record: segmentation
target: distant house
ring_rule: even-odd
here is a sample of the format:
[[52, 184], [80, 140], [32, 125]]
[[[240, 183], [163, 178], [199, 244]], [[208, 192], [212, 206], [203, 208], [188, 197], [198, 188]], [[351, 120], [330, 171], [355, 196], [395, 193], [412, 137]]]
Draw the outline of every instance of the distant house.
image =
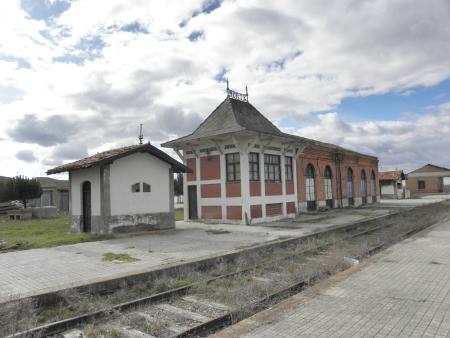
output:
[[185, 220], [203, 220], [246, 224], [279, 219], [285, 217], [293, 217], [300, 211], [313, 211], [319, 208], [334, 208], [352, 206], [358, 206], [376, 201], [378, 195], [378, 161], [376, 157], [356, 152], [339, 146], [285, 133], [280, 130], [248, 101], [248, 95], [228, 90], [228, 95], [210, 115], [189, 135], [162, 144], [162, 146], [172, 148], [192, 171], [184, 179], [184, 190]]
[[[35, 177], [40, 182], [43, 193], [40, 198], [35, 199], [31, 199], [27, 202], [29, 207], [38, 207], [55, 206], [59, 212], [69, 212], [69, 180], [59, 180], [47, 177]], [[0, 183], [6, 183], [10, 178], [4, 176], [0, 176]]]
[[426, 164], [426, 165], [411, 172], [407, 174], [406, 181], [406, 186], [409, 191], [413, 194], [426, 194], [443, 193], [445, 190], [445, 184], [446, 178], [450, 177], [450, 169], [438, 166], [431, 164]]
[[36, 199], [29, 200], [29, 206], [39, 207], [54, 206], [61, 212], [69, 212], [69, 180], [59, 180], [47, 177], [37, 177], [36, 179], [40, 182], [41, 186], [43, 192], [40, 198]]
[[175, 224], [174, 212], [173, 177], [174, 172], [187, 172], [188, 168], [157, 148], [150, 144], [134, 145], [102, 152], [84, 159], [63, 165], [47, 171], [47, 175], [63, 172], [69, 172], [70, 189], [71, 220], [70, 228], [72, 232], [86, 232], [105, 233], [173, 228]]
[[381, 198], [400, 199], [405, 198], [405, 190], [403, 184], [404, 179], [405, 181], [405, 175], [402, 170], [396, 170], [394, 171], [389, 171], [379, 172], [379, 179]]

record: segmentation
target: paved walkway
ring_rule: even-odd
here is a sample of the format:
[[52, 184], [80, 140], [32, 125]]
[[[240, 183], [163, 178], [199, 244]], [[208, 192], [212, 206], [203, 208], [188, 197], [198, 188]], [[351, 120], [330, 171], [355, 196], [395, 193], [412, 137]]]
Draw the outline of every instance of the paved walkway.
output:
[[[333, 210], [325, 213], [303, 214], [295, 221], [290, 220], [251, 226], [224, 224], [209, 224], [177, 222], [177, 229], [103, 241], [74, 244], [51, 248], [37, 249], [7, 253], [0, 253], [0, 302], [92, 283], [164, 268], [168, 266], [215, 256], [219, 256], [232, 251], [281, 238], [303, 236], [333, 226], [384, 215], [395, 210], [391, 205], [384, 207], [378, 204], [377, 207]], [[126, 253], [133, 257], [138, 258], [137, 262], [120, 264], [102, 261], [103, 254], [108, 252], [117, 253]]]
[[315, 294], [312, 290], [292, 297], [269, 310], [260, 313], [218, 334], [221, 337], [244, 337], [248, 338], [279, 337], [450, 337], [450, 222], [438, 225], [412, 239], [408, 239], [373, 258], [373, 262], [346, 278], [322, 289], [318, 287]]
[[[37, 249], [0, 254], [0, 302], [91, 283], [158, 269], [181, 263], [219, 255], [246, 247], [282, 238], [303, 236], [315, 231], [320, 231], [330, 226], [356, 221], [388, 213], [392, 209], [364, 209], [340, 210], [304, 217], [295, 222], [284, 221], [252, 226], [221, 224], [208, 224], [177, 222], [177, 229], [103, 241], [82, 243], [49, 248]], [[126, 253], [140, 260], [132, 263], [115, 263], [102, 261], [103, 254], [108, 252], [117, 253]]]

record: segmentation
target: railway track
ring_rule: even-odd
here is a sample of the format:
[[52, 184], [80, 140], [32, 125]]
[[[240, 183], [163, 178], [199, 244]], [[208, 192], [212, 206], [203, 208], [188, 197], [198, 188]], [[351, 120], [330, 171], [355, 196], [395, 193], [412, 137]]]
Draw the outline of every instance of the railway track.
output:
[[[136, 299], [100, 310], [41, 326], [9, 336], [13, 338], [26, 337], [81, 337], [99, 337], [193, 337], [206, 335], [245, 318], [274, 304], [279, 301], [299, 292], [322, 278], [348, 267], [346, 262], [336, 263], [337, 251], [351, 254], [353, 258], [359, 260], [423, 229], [428, 226], [400, 227], [389, 221], [385, 224], [348, 228], [337, 238], [325, 238], [318, 244], [306, 249], [297, 250], [306, 244], [299, 244], [296, 249], [289, 248], [279, 256], [239, 270], [217, 276], [150, 296]], [[242, 299], [226, 299], [227, 289], [232, 289], [247, 290], [249, 294], [242, 293]], [[294, 278], [285, 271], [291, 269], [310, 271], [300, 278]], [[257, 290], [253, 295], [247, 285]]]

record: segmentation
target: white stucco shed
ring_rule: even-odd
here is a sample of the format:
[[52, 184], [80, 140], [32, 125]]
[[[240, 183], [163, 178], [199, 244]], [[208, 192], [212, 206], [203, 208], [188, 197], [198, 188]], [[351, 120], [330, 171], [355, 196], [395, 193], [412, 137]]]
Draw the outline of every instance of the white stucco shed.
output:
[[189, 169], [151, 144], [143, 144], [109, 150], [78, 161], [66, 164], [47, 171], [47, 175], [68, 171], [70, 183], [70, 208], [71, 220], [70, 229], [74, 232], [88, 232], [103, 233], [173, 228], [175, 224], [173, 190], [173, 173], [178, 172], [185, 172]]

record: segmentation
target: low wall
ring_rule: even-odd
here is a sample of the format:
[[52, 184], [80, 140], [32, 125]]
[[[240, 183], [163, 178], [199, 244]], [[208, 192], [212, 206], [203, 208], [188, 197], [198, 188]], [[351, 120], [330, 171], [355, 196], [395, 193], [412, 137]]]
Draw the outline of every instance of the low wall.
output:
[[44, 207], [39, 207], [27, 208], [27, 210], [31, 210], [33, 219], [34, 218], [52, 218], [57, 217], [57, 210], [56, 206], [48, 206]]

